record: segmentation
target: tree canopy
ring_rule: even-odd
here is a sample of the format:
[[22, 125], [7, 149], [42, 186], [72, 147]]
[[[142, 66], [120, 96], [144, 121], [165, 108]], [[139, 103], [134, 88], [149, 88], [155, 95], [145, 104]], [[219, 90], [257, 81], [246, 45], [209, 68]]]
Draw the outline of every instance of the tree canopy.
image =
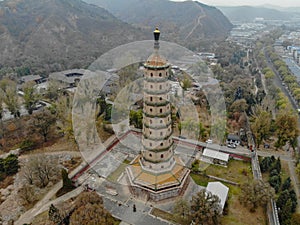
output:
[[191, 215], [195, 224], [203, 225], [210, 224], [216, 225], [219, 224], [219, 220], [221, 216], [222, 210], [220, 204], [220, 200], [218, 196], [212, 194], [212, 193], [208, 192], [207, 193], [205, 189], [203, 189], [194, 196], [192, 197], [191, 204]]
[[98, 224], [113, 225], [115, 221], [115, 220], [111, 215], [104, 207], [102, 198], [95, 192], [82, 192], [77, 198], [75, 202], [75, 209], [70, 218], [70, 225], [87, 225]]
[[255, 180], [255, 181], [248, 183], [243, 184], [241, 188], [242, 188], [242, 192], [240, 196], [239, 197], [240, 202], [245, 206], [249, 207], [250, 212], [255, 212], [256, 208], [259, 206], [266, 207], [271, 198], [273, 198], [274, 194], [274, 189], [271, 188], [269, 184], [261, 180]]

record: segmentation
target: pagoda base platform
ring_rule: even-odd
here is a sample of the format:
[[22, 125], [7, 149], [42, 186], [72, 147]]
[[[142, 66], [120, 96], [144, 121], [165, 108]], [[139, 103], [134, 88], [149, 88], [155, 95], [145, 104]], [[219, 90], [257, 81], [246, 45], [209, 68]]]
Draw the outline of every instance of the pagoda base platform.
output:
[[156, 172], [148, 170], [141, 166], [140, 162], [141, 158], [141, 155], [138, 155], [131, 163], [126, 169], [127, 175], [131, 193], [138, 198], [140, 198], [149, 201], [153, 201], [155, 202], [164, 200], [169, 198], [176, 197], [182, 194], [187, 187], [189, 183], [189, 174], [190, 170], [186, 168], [180, 158], [174, 155], [174, 158], [176, 162], [174, 166], [169, 170], [165, 170], [161, 172]]

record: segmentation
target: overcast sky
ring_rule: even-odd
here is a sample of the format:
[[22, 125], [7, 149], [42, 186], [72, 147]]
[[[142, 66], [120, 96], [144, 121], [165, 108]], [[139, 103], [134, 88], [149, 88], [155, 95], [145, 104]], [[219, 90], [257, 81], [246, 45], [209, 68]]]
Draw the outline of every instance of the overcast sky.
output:
[[[252, 6], [268, 4], [284, 7], [291, 7], [295, 6], [300, 7], [300, 0], [197, 0], [200, 2], [208, 5], [219, 6], [229, 6], [235, 5], [233, 6], [248, 5], [252, 5]], [[174, 1], [185, 1], [183, 0], [171, 0]]]

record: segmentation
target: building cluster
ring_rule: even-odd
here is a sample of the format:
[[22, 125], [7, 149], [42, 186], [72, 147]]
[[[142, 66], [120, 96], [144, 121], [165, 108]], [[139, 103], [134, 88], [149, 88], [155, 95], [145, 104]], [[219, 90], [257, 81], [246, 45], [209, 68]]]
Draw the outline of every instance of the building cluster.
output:
[[300, 66], [300, 46], [288, 46], [287, 49], [288, 51], [292, 56], [295, 62], [297, 62]]
[[285, 50], [292, 59], [299, 65], [300, 65], [300, 31], [294, 31], [290, 33], [282, 35], [278, 40], [276, 40], [275, 46], [286, 46], [285, 43], [286, 43], [290, 44], [287, 46]]
[[261, 23], [237, 23], [239, 24], [235, 24], [235, 26], [231, 31], [230, 35], [229, 40], [230, 41], [246, 46], [251, 46], [252, 43], [260, 37], [263, 33], [267, 32], [266, 29], [266, 25], [265, 25]]

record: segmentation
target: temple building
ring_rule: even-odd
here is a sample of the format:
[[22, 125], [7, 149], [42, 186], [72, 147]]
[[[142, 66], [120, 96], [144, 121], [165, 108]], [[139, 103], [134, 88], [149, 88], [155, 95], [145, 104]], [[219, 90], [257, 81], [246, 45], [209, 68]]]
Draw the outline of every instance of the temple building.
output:
[[145, 198], [152, 201], [158, 201], [180, 195], [185, 189], [189, 181], [189, 170], [185, 168], [184, 164], [180, 158], [174, 154], [174, 145], [172, 137], [172, 124], [170, 96], [170, 90], [171, 86], [168, 81], [170, 64], [159, 54], [159, 42], [160, 32], [157, 28], [154, 32], [154, 52], [147, 60], [144, 64], [144, 92], [143, 123], [141, 154], [136, 157], [126, 169], [131, 191], [135, 196]]

